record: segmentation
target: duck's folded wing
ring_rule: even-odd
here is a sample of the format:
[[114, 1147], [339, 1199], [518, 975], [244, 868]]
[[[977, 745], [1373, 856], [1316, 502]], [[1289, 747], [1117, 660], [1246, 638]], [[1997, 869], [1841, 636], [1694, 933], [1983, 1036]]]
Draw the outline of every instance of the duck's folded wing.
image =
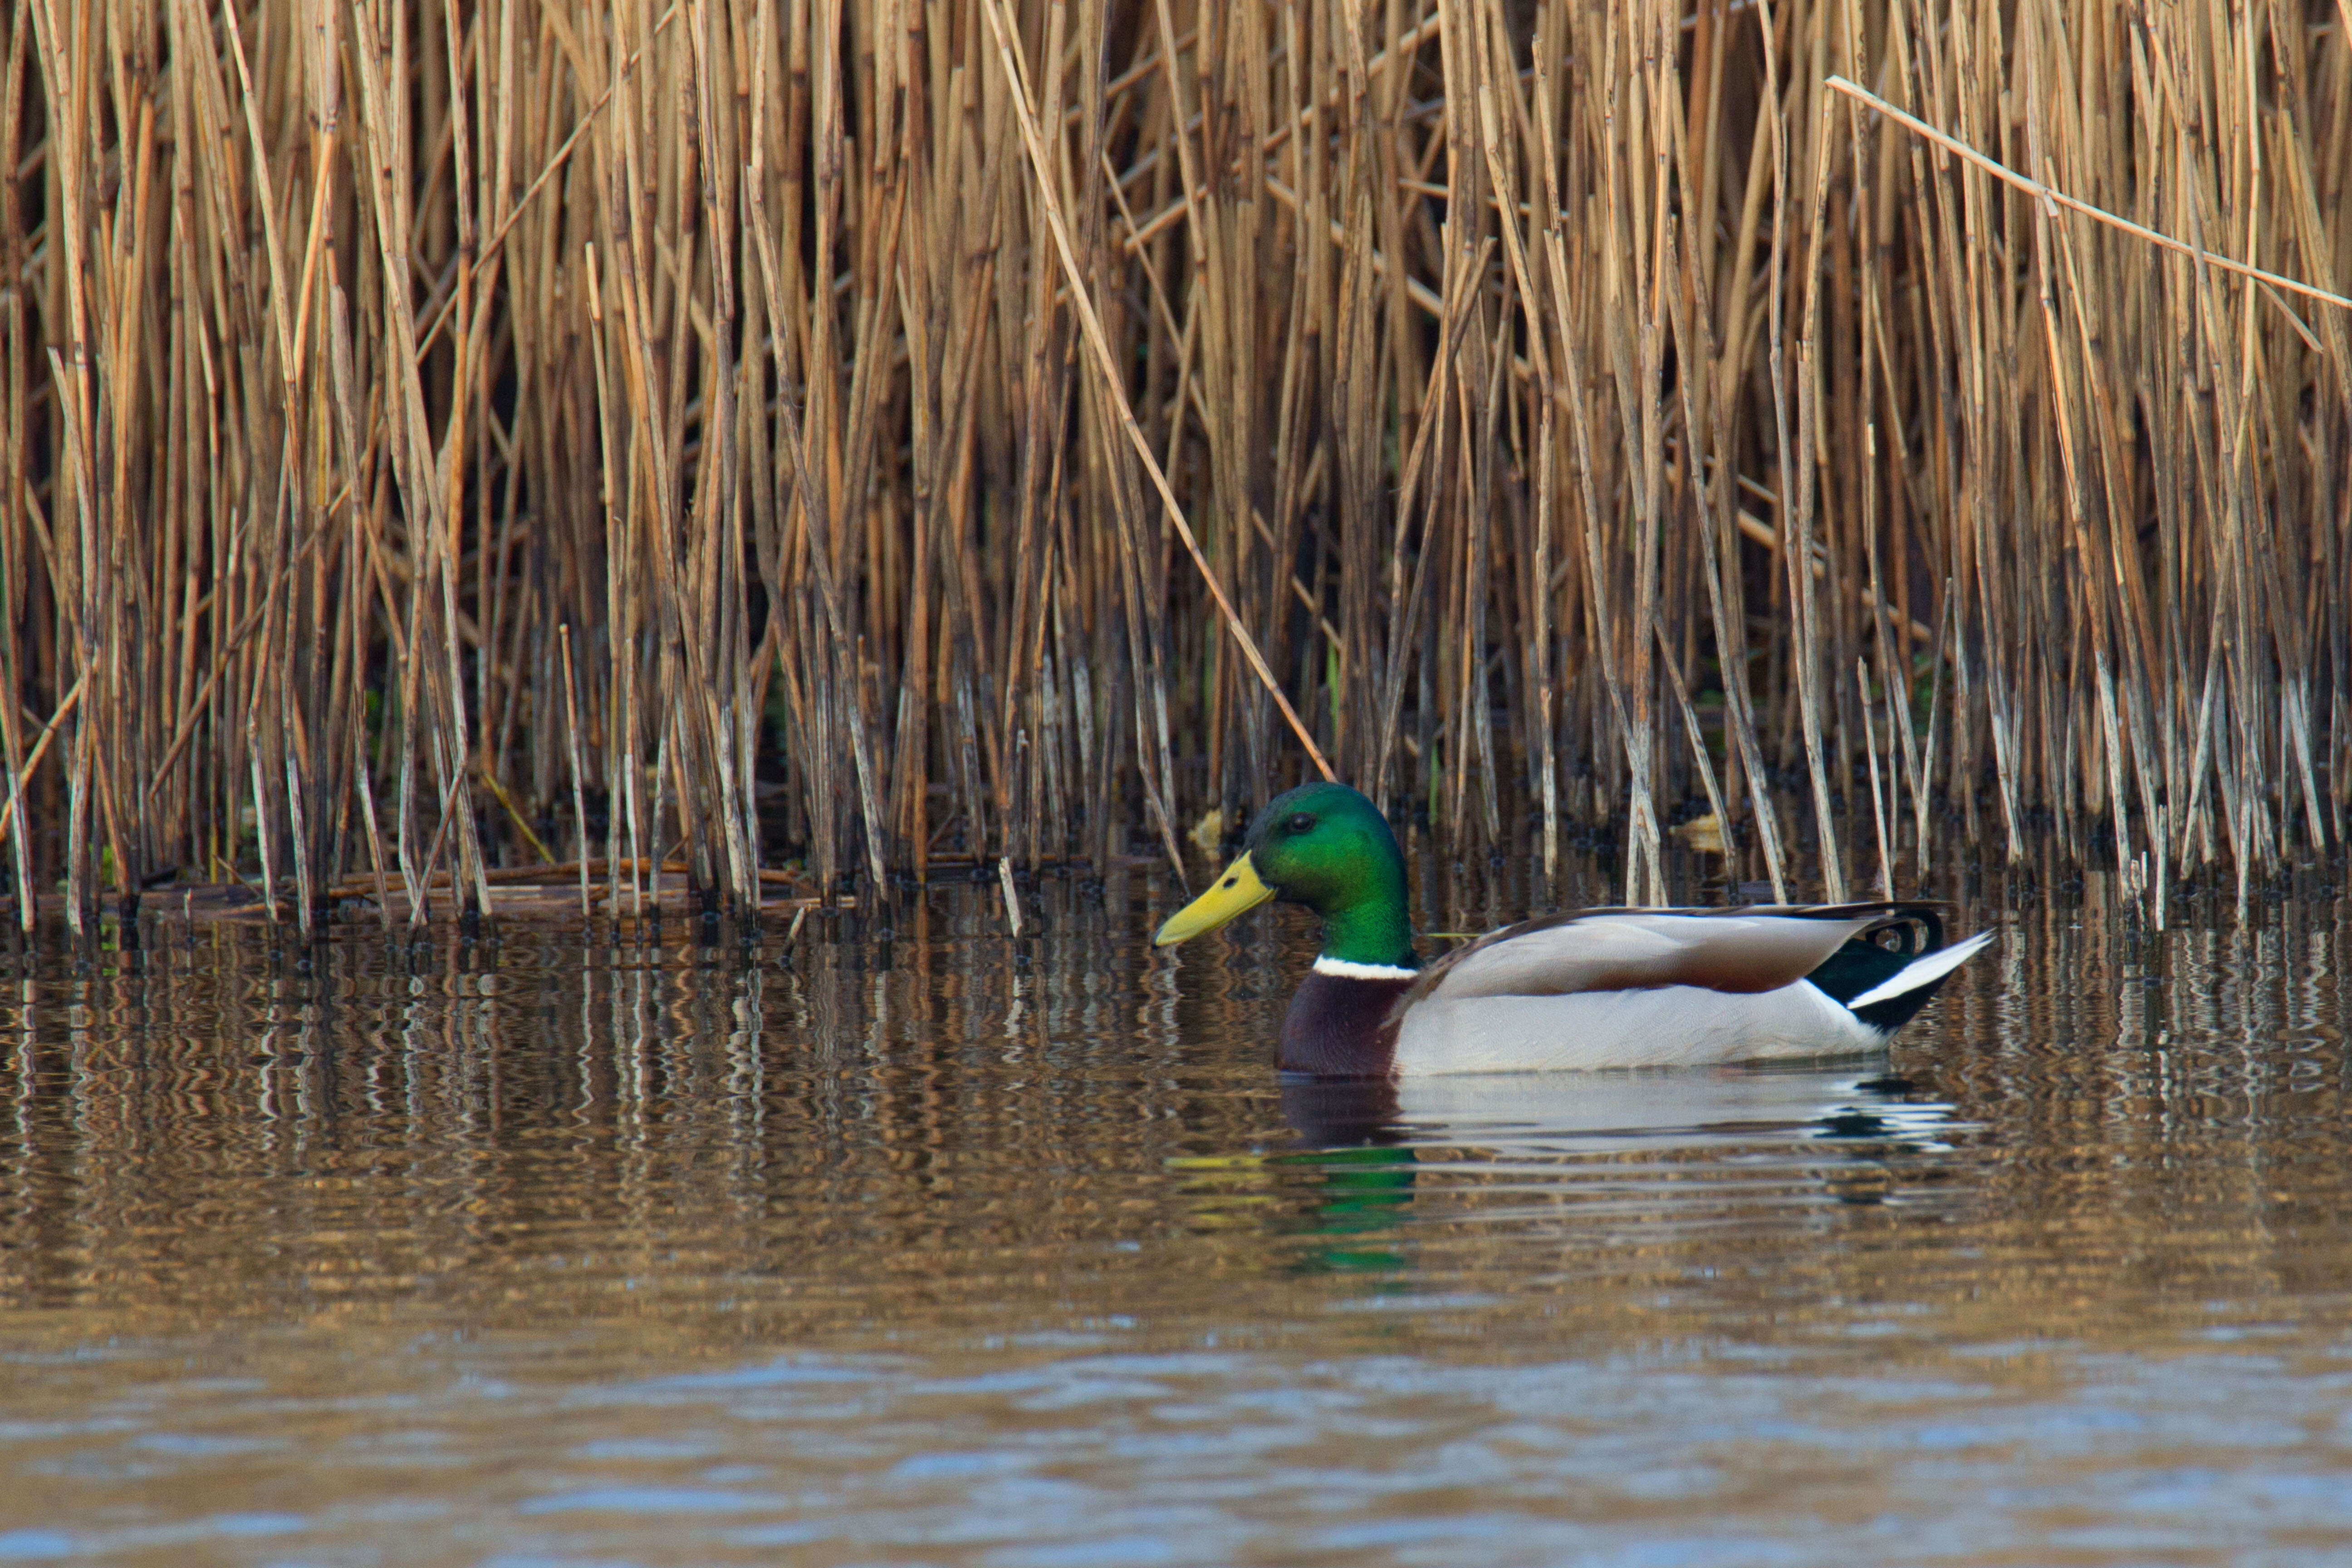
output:
[[1889, 905], [1711, 911], [1622, 910], [1587, 913], [1531, 922], [1496, 932], [1433, 968], [1402, 1001], [1507, 995], [1548, 995], [1685, 985], [1739, 994], [1771, 991], [1799, 980], [1822, 964], [1849, 939], [1887, 920]]

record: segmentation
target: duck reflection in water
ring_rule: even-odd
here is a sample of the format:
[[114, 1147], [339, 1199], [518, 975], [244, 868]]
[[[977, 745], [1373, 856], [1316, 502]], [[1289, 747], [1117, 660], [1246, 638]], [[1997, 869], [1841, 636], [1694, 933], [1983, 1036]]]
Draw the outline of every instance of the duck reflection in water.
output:
[[1636, 1150], [1662, 1152], [1800, 1139], [1932, 1148], [1952, 1126], [1948, 1104], [1917, 1099], [1913, 1084], [1898, 1078], [1858, 1076], [1851, 1067], [1833, 1070], [1750, 1068], [1468, 1076], [1433, 1079], [1328, 1079], [1286, 1076], [1280, 1088], [1283, 1118], [1306, 1150], [1414, 1145], [1507, 1152], [1516, 1155], [1574, 1156]]
[[[1333, 1079], [1286, 1074], [1281, 1088], [1282, 1115], [1304, 1147], [1276, 1161], [1317, 1172], [1314, 1202], [1299, 1228], [1302, 1234], [1336, 1238], [1384, 1230], [1394, 1225], [1413, 1199], [1419, 1163], [1412, 1142], [1417, 1131], [1401, 1121], [1397, 1084], [1392, 1079]], [[1390, 1273], [1410, 1268], [1409, 1257], [1388, 1249], [1338, 1244], [1314, 1247], [1299, 1259], [1297, 1270], [1303, 1273]]]
[[[1308, 1207], [1293, 1220], [1304, 1236], [1363, 1237], [1398, 1224], [1415, 1199], [1422, 1173], [1472, 1174], [1508, 1163], [1516, 1179], [1576, 1185], [1622, 1175], [1623, 1166], [1594, 1156], [1738, 1157], [1776, 1150], [1804, 1163], [1808, 1180], [1843, 1204], [1878, 1205], [1925, 1172], [1918, 1160], [1950, 1148], [1945, 1138], [1958, 1129], [1948, 1105], [1922, 1098], [1900, 1078], [1858, 1078], [1851, 1068], [1837, 1071], [1745, 1069], [1466, 1078], [1415, 1081], [1285, 1078], [1280, 1110], [1297, 1143], [1266, 1165], [1313, 1175]], [[1309, 1271], [1404, 1269], [1412, 1266], [1405, 1253], [1356, 1245], [1318, 1247], [1300, 1262]]]

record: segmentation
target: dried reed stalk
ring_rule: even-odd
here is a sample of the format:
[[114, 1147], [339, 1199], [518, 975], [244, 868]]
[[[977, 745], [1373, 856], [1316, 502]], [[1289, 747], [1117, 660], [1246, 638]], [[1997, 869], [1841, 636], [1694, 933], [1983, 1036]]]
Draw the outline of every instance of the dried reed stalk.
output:
[[894, 870], [1160, 855], [1318, 771], [1346, 778], [1460, 848], [1538, 840], [1548, 870], [1575, 823], [1622, 839], [1624, 897], [1666, 897], [1664, 824], [1705, 804], [1776, 896], [1843, 895], [1858, 830], [1877, 847], [1876, 879], [2049, 843], [2163, 909], [2177, 887], [2255, 886], [2345, 841], [2352, 784], [2352, 18], [2255, 8], [1968, 5], [1423, 0], [1232, 7], [1174, 0], [641, 0], [588, 11], [491, 0], [26, 0], [0, 37], [0, 825], [20, 921], [56, 889], [75, 928], [158, 879], [254, 881], [306, 931], [355, 873], [415, 919], [469, 909], [571, 835], [585, 907], [642, 913], [680, 873], [702, 908], [754, 908], [777, 871], [873, 897]]

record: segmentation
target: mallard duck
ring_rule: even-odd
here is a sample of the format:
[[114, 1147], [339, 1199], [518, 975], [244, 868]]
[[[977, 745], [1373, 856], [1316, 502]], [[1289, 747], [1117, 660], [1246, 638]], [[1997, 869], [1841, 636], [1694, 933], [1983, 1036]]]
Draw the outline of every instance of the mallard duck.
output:
[[[1322, 919], [1324, 948], [1294, 995], [1282, 1030], [1277, 1066], [1286, 1071], [1342, 1078], [1724, 1064], [1853, 1054], [1875, 1049], [1927, 1003], [1947, 975], [1992, 940], [1989, 931], [1947, 946], [1937, 905], [1907, 902], [1690, 910], [1599, 909], [1524, 921], [1467, 943], [1423, 968], [1414, 954], [1402, 857], [1387, 822], [1366, 797], [1343, 784], [1314, 784], [1277, 796], [1251, 826], [1244, 854], [1154, 935], [1163, 948], [1215, 929], [1270, 899], [1303, 904]], [[1902, 952], [1870, 940], [1889, 931], [1908, 935]]]

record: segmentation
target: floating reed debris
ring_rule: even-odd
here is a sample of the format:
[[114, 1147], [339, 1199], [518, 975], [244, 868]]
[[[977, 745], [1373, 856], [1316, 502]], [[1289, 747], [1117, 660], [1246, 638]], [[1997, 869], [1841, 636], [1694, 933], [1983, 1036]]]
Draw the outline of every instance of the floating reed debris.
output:
[[498, 910], [503, 877], [562, 856], [582, 909], [646, 910], [669, 893], [749, 907], [782, 867], [806, 898], [961, 866], [1160, 857], [1324, 763], [1465, 851], [1622, 837], [1625, 897], [1663, 897], [1664, 825], [1710, 810], [1736, 874], [1835, 895], [1923, 875], [1937, 856], [2016, 860], [2037, 837], [2147, 897], [2341, 852], [2352, 800], [2352, 27], [2341, 7], [1748, 0], [625, 0], [614, 7], [321, 0], [27, 0], [0, 16], [0, 831], [19, 918], [59, 891], [71, 921], [162, 882], [246, 882], [304, 928], [355, 886], [384, 910]]

